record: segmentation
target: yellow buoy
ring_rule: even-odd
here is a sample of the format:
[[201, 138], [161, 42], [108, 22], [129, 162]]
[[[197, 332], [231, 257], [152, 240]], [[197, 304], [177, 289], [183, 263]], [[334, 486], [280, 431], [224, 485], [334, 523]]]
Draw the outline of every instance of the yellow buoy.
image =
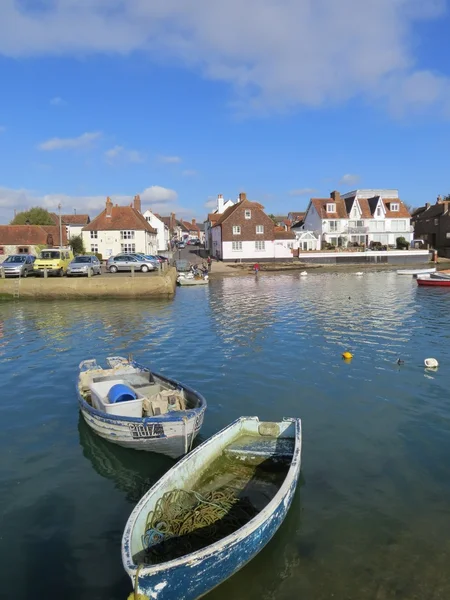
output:
[[342, 354], [342, 357], [347, 360], [353, 358], [353, 354], [347, 351]]

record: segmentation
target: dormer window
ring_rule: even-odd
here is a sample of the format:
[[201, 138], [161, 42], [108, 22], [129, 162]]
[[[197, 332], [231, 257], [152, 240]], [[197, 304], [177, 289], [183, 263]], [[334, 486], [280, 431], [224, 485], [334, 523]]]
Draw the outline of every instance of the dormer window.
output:
[[336, 204], [334, 203], [328, 203], [326, 206], [326, 212], [329, 213], [335, 213], [336, 211]]
[[251, 219], [251, 210], [245, 210], [245, 219]]
[[381, 208], [379, 205], [376, 210], [376, 214], [377, 216], [381, 216]]
[[391, 203], [390, 207], [391, 211], [396, 212], [400, 211], [399, 210], [399, 204], [397, 203]]

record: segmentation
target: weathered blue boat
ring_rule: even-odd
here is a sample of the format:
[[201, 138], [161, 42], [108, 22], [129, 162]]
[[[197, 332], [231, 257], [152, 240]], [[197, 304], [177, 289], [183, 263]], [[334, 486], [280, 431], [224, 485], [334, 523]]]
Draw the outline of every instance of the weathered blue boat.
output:
[[155, 484], [141, 499], [129, 517], [122, 539], [122, 556], [123, 564], [132, 581], [134, 591], [129, 598], [168, 600], [192, 600], [202, 597], [244, 566], [270, 541], [284, 519], [291, 504], [300, 474], [302, 437], [300, 419], [285, 419], [280, 422], [260, 422], [257, 417], [242, 417], [206, 441], [182, 459]]
[[201, 428], [206, 408], [206, 402], [202, 395], [191, 388], [174, 380], [153, 372], [133, 360], [120, 357], [107, 357], [108, 368], [103, 368], [93, 359], [84, 361], [80, 364], [77, 390], [81, 413], [87, 424], [96, 434], [113, 443], [126, 447], [160, 453], [176, 458], [189, 452], [195, 439]]

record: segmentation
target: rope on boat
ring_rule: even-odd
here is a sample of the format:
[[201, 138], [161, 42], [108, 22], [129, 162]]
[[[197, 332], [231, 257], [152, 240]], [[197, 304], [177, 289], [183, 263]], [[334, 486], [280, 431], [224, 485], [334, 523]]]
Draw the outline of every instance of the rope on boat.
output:
[[158, 500], [153, 511], [149, 512], [146, 522], [144, 535], [142, 537], [142, 545], [146, 552], [145, 562], [153, 564], [180, 557], [209, 545], [236, 531], [254, 517], [257, 511], [247, 498], [241, 498], [235, 494], [237, 490], [231, 487], [224, 487], [219, 490], [211, 491], [203, 495], [193, 491], [178, 489], [167, 492]]

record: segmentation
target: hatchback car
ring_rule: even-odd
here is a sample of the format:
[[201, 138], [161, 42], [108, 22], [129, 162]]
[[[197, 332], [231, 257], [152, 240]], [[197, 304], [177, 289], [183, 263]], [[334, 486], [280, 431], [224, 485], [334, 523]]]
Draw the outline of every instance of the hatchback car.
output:
[[159, 260], [156, 256], [152, 255], [148, 255], [137, 253], [132, 253], [131, 256], [133, 256], [139, 259], [142, 259], [152, 263], [155, 268], [158, 268], [159, 266], [160, 261]]
[[96, 256], [87, 255], [85, 256], [78, 256], [74, 258], [68, 266], [66, 276], [78, 276], [101, 275], [101, 264], [99, 260]]
[[134, 268], [136, 271], [147, 272], [155, 269], [155, 266], [150, 262], [140, 257], [133, 256], [129, 254], [121, 254], [114, 257], [110, 257], [107, 261], [107, 270], [112, 273], [115, 273], [119, 271], [130, 271]]
[[1, 263], [0, 268], [4, 272], [5, 276], [27, 277], [29, 274], [33, 274], [34, 268], [35, 256], [28, 254], [20, 254], [16, 255], [10, 255]]

